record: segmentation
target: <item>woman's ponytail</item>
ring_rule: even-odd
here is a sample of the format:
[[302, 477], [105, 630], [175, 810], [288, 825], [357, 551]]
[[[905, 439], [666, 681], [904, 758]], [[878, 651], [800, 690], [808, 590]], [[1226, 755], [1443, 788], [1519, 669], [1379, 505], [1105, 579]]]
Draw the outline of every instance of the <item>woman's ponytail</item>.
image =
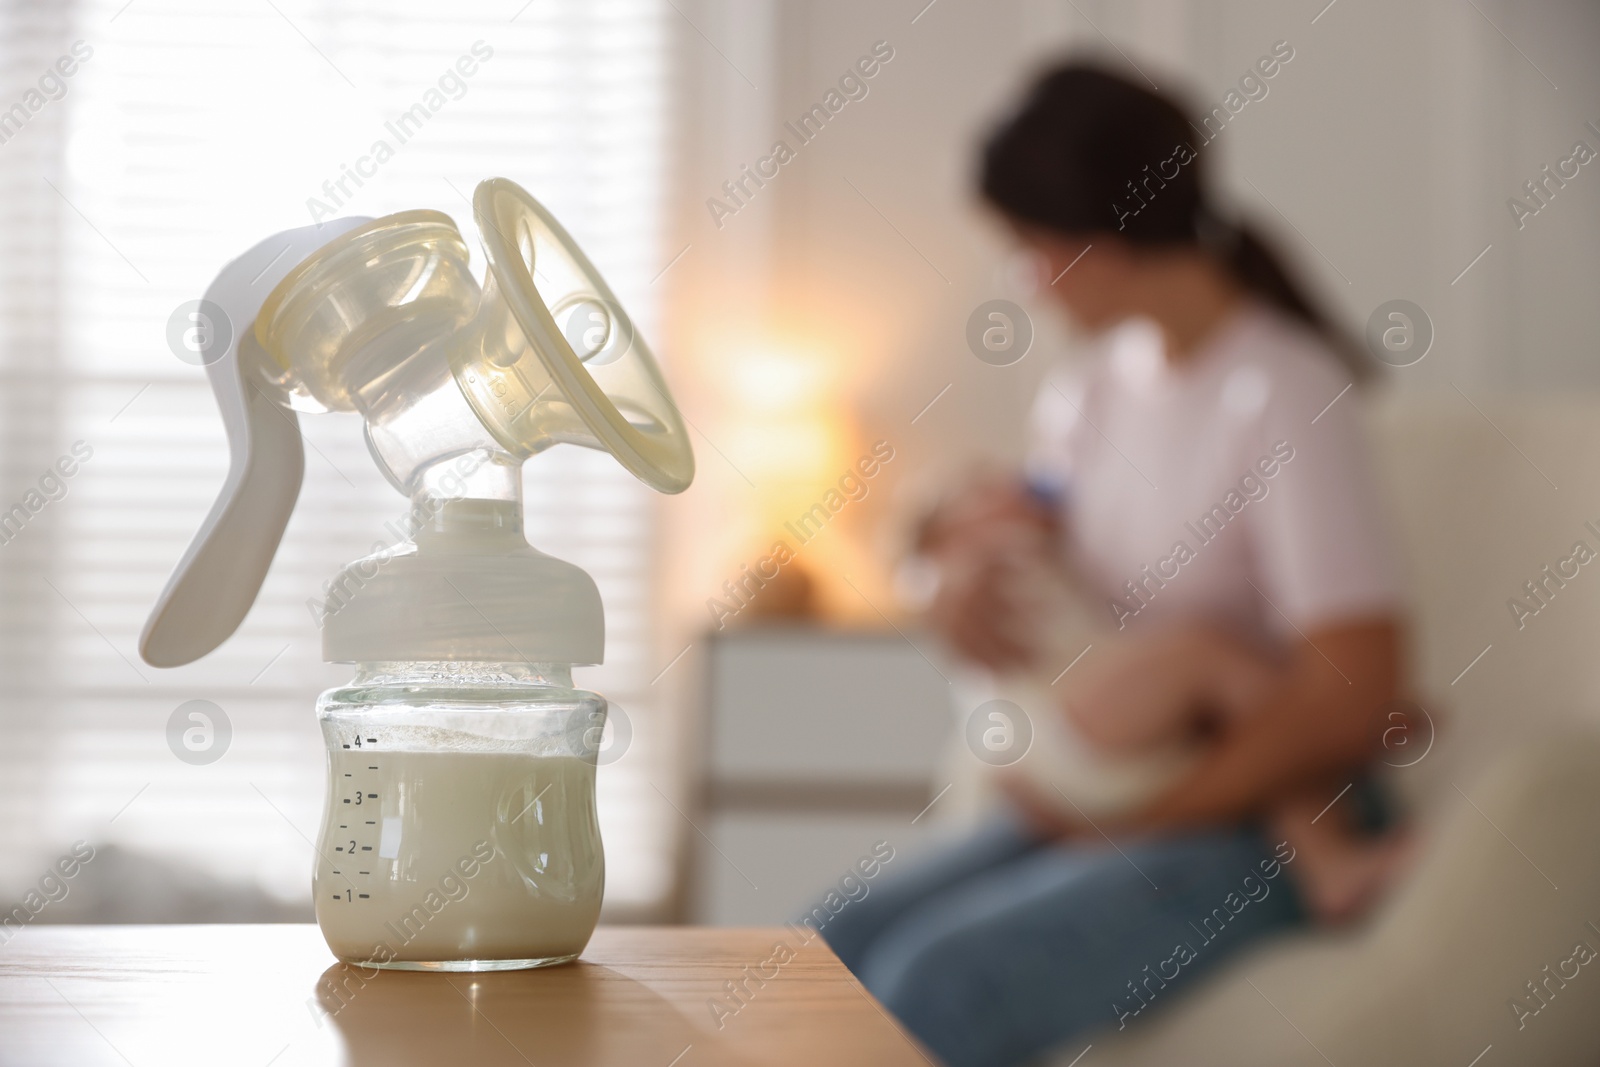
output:
[[1228, 247], [1219, 257], [1228, 270], [1243, 287], [1263, 302], [1296, 320], [1319, 336], [1358, 383], [1370, 376], [1371, 365], [1355, 342], [1326, 316], [1305, 294], [1304, 290], [1286, 269], [1277, 253], [1249, 225], [1234, 225]]
[[1196, 246], [1206, 250], [1255, 296], [1316, 332], [1359, 381], [1370, 368], [1362, 353], [1305, 294], [1270, 247], [1254, 230], [1221, 220], [1208, 206], [1204, 145], [1195, 146], [1197, 128], [1175, 102], [1106, 70], [1081, 62], [1068, 62], [1039, 77], [1017, 110], [994, 130], [983, 149], [980, 188], [985, 198], [1010, 217], [1069, 234], [1109, 233], [1138, 246]]

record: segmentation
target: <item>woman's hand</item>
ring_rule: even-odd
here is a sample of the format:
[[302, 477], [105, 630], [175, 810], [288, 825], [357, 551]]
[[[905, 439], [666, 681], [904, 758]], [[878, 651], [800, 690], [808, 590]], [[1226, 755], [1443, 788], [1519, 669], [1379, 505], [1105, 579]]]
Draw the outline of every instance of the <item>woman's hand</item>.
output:
[[1001, 670], [1028, 666], [1036, 654], [1032, 644], [1038, 628], [1026, 599], [1020, 595], [1028, 568], [1049, 564], [1057, 542], [1056, 519], [1015, 482], [980, 482], [943, 503], [926, 521], [920, 533], [918, 549], [937, 564], [940, 582], [928, 611], [934, 627], [958, 652], [991, 669]]
[[917, 550], [936, 559], [951, 551], [959, 552], [975, 544], [983, 544], [997, 530], [1020, 527], [1043, 531], [1056, 529], [1056, 517], [1019, 483], [1011, 478], [980, 474], [962, 488], [946, 497], [924, 520], [918, 532]]
[[1376, 741], [1373, 728], [1376, 717], [1395, 700], [1400, 682], [1401, 628], [1396, 618], [1382, 617], [1314, 629], [1298, 643], [1257, 711], [1226, 723], [1197, 766], [1154, 801], [1105, 829], [1110, 834], [1161, 831], [1194, 826], [1223, 824], [1261, 813], [1310, 782], [1354, 774], [1372, 758]]
[[[1295, 648], [1289, 662], [1272, 675], [1261, 703], [1253, 711], [1219, 720], [1219, 728], [1198, 764], [1172, 787], [1138, 810], [1093, 820], [1019, 775], [1001, 775], [996, 784], [1040, 838], [1063, 840], [1119, 840], [1197, 826], [1229, 824], [1273, 809], [1287, 796], [1303, 793], [1307, 783], [1330, 781], [1329, 798], [1338, 793], [1337, 778], [1347, 780], [1372, 757], [1378, 716], [1393, 703], [1399, 680], [1400, 628], [1394, 619], [1382, 618], [1314, 630]], [[1184, 655], [1204, 645], [1173, 652]]]
[[1034, 654], [1020, 621], [1022, 606], [1011, 592], [1006, 563], [1002, 559], [975, 556], [941, 564], [938, 589], [927, 613], [933, 626], [958, 653], [992, 670], [1004, 670], [1028, 666]]

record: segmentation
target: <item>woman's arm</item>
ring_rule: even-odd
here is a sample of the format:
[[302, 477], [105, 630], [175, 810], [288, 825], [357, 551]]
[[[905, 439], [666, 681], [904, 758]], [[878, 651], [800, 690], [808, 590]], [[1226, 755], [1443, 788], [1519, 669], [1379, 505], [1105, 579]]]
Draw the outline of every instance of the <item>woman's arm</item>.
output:
[[[1396, 697], [1400, 683], [1401, 629], [1396, 619], [1383, 617], [1313, 630], [1297, 645], [1257, 711], [1224, 720], [1221, 731], [1196, 767], [1174, 786], [1137, 811], [1097, 826], [1110, 835], [1135, 834], [1202, 825], [1225, 824], [1268, 809], [1280, 796], [1314, 781], [1353, 773], [1370, 759], [1374, 745], [1373, 724], [1381, 709]], [[1094, 835], [1097, 830], [1056, 816], [1052, 824], [1048, 807], [1013, 797], [1048, 832], [1072, 836]]]
[[1266, 657], [1262, 649], [1213, 624], [1170, 625], [1155, 632], [1119, 639], [1117, 634], [1097, 638], [1082, 663], [1051, 686], [1058, 691], [1065, 711], [1081, 738], [1108, 755], [1128, 755], [1186, 740], [1202, 723], [1224, 723], [1259, 711], [1284, 675], [1284, 664]]

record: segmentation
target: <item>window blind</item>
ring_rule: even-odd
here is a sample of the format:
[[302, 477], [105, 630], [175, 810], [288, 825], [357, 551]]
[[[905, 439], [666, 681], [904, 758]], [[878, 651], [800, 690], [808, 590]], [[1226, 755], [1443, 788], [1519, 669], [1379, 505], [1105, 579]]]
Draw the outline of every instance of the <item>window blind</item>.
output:
[[[468, 199], [478, 179], [498, 174], [517, 180], [553, 209], [600, 268], [648, 336], [655, 320], [650, 282], [659, 269], [667, 35], [659, 0], [575, 0], [342, 3], [217, 4], [203, 0], [82, 0], [75, 4], [10, 4], [0, 9], [3, 108], [80, 40], [93, 54], [0, 150], [5, 284], [0, 300], [1, 509], [23, 500], [60, 456], [91, 453], [0, 550], [0, 659], [5, 669], [0, 757], [0, 887], [24, 885], [74, 838], [121, 845], [304, 901], [323, 794], [323, 751], [312, 708], [318, 691], [349, 679], [349, 669], [320, 662], [320, 634], [306, 603], [342, 563], [369, 552], [408, 504], [376, 474], [353, 416], [302, 417], [308, 447], [304, 488], [277, 558], [248, 620], [221, 649], [192, 666], [160, 672], [137, 659], [136, 640], [146, 614], [221, 486], [229, 456], [203, 370], [177, 359], [166, 343], [168, 319], [181, 302], [198, 298], [220, 265], [271, 233], [335, 213], [372, 215], [425, 206], [450, 213], [477, 250]], [[669, 890], [671, 833], [650, 782], [668, 749], [650, 729], [652, 497], [607, 456], [559, 447], [525, 468], [529, 541], [590, 571], [607, 610], [607, 664], [579, 672], [579, 683], [607, 694], [634, 722], [632, 748], [600, 771], [600, 806], [609, 864], [608, 904], [645, 907]], [[217, 703], [234, 731], [227, 754], [210, 765], [186, 765], [167, 748], [167, 718], [191, 698]], [[377, 141], [393, 152], [373, 163]]]

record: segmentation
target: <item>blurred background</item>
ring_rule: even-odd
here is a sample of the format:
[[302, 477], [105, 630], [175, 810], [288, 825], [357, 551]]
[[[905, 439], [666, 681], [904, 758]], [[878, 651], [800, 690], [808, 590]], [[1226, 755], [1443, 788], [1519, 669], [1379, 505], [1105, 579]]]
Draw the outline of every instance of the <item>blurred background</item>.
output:
[[[322, 663], [312, 601], [340, 564], [369, 552], [407, 505], [380, 479], [350, 419], [307, 420], [306, 488], [264, 590], [245, 626], [215, 654], [179, 671], [148, 668], [134, 649], [145, 616], [222, 484], [228, 449], [203, 370], [174, 355], [169, 324], [223, 263], [272, 232], [338, 214], [437, 208], [471, 232], [467, 196], [482, 177], [510, 176], [550, 206], [602, 270], [656, 348], [693, 432], [700, 476], [682, 497], [658, 499], [605, 455], [558, 449], [527, 464], [529, 541], [592, 572], [607, 605], [607, 662], [578, 675], [620, 707], [600, 776], [610, 919], [753, 923], [791, 918], [880, 840], [909, 856], [941, 832], [941, 753], [958, 718], [941, 649], [918, 627], [902, 557], [909, 527], [928, 495], [979, 465], [1016, 463], [1039, 376], [1074, 346], [972, 194], [973, 149], [985, 128], [1043, 61], [1088, 51], [1208, 110], [1278, 41], [1295, 56], [1207, 150], [1224, 202], [1270, 232], [1353, 335], [1385, 300], [1417, 302], [1436, 331], [1427, 359], [1383, 374], [1374, 391], [1437, 422], [1397, 419], [1413, 452], [1458, 439], [1418, 428], [1492, 421], [1491, 450], [1437, 456], [1466, 497], [1503, 462], [1518, 489], [1405, 524], [1413, 554], [1449, 556], [1421, 584], [1457, 630], [1421, 642], [1424, 675], [1460, 705], [1545, 678], [1561, 715], [1598, 695], [1579, 642], [1509, 652], [1504, 601], [1600, 512], [1574, 485], [1592, 468], [1561, 427], [1585, 427], [1600, 378], [1600, 170], [1586, 165], [1529, 218], [1507, 206], [1582, 141], [1600, 148], [1600, 9], [1587, 3], [1174, 0], [650, 0], [338, 3], [292, 0], [13, 0], [0, 6], [0, 510], [23, 504], [0, 549], [0, 900], [18, 898], [77, 839], [101, 850], [70, 895], [38, 921], [304, 920], [325, 769], [313, 701], [349, 669]], [[1028, 356], [1002, 368], [978, 360], [965, 342], [969, 315], [994, 297], [1022, 303], [1035, 330]], [[195, 698], [215, 703], [231, 730], [221, 757], [199, 766], [176, 759], [166, 737], [173, 709]], [[1548, 506], [1558, 484], [1562, 524], [1527, 550], [1479, 559], [1497, 524]], [[796, 126], [864, 55], [879, 60], [865, 92], [799, 135]], [[823, 523], [801, 521], [867, 455], [879, 470]], [[421, 102], [431, 117], [401, 145], [386, 125]], [[1600, 615], [1600, 588], [1567, 597], [1568, 624]], [[792, 557], [764, 588], [748, 578], [781, 540]], [[346, 176], [380, 139], [394, 151], [357, 182]], [[1464, 683], [1449, 679], [1495, 641], [1499, 652]], [[68, 454], [82, 461], [71, 478], [40, 482]], [[475, 73], [442, 81], [463, 54], [478, 56]]]

